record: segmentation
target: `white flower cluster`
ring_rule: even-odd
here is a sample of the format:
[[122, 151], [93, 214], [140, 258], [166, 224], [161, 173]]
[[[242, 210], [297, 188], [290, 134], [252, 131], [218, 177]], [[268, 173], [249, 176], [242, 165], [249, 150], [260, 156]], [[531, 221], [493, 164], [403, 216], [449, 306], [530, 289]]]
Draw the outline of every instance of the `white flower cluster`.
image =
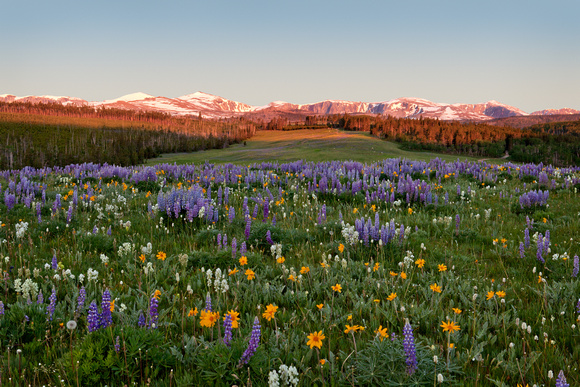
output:
[[433, 218], [433, 224], [442, 223], [446, 226], [449, 226], [453, 220], [451, 216], [447, 216], [443, 217]]
[[28, 229], [29, 223], [27, 222], [20, 221], [19, 223], [15, 225], [16, 231], [16, 237], [20, 239], [21, 238], [22, 238]]
[[147, 275], [154, 272], [154, 270], [152, 262], [148, 262], [146, 266], [143, 267], [143, 272], [144, 270], [145, 275]]
[[16, 279], [14, 282], [14, 287], [16, 292], [21, 293], [24, 299], [31, 299], [37, 295], [39, 290], [38, 284], [34, 283], [29, 277], [23, 284], [21, 279]]
[[491, 208], [490, 208], [486, 210], [484, 210], [484, 214], [486, 222], [488, 219], [489, 221], [489, 219], [491, 215]]
[[350, 245], [354, 245], [358, 243], [359, 239], [359, 235], [358, 231], [356, 231], [355, 227], [347, 223], [348, 224], [343, 224], [341, 233], [346, 242], [346, 244]]
[[415, 259], [415, 258], [412, 252], [411, 251], [407, 251], [406, 254], [403, 259], [404, 260], [399, 263], [399, 266], [408, 268], [413, 266]]
[[299, 382], [298, 373], [296, 367], [292, 366], [289, 367], [283, 364], [279, 368], [278, 372], [275, 370], [270, 371], [269, 376], [269, 387], [274, 387], [287, 386], [292, 387], [296, 386]]
[[87, 280], [89, 281], [93, 280], [97, 280], [99, 274], [97, 270], [92, 270], [94, 269], [90, 268], [87, 271]]
[[[127, 205], [126, 204], [127, 199], [123, 196], [119, 194], [118, 195], [116, 199], [117, 202], [123, 205]], [[115, 199], [112, 200], [115, 201]]]
[[[222, 272], [220, 268], [216, 268], [215, 275], [210, 268], [205, 272], [207, 283], [208, 289], [211, 290], [213, 284], [214, 291], [218, 292], [226, 293], [229, 289], [229, 284], [226, 276]], [[202, 267], [202, 273], [204, 270]], [[212, 279], [213, 276], [213, 281]]]
[[67, 269], [63, 271], [63, 275], [66, 277], [68, 277], [72, 280], [74, 280], [76, 278], [74, 274], [71, 273], [73, 272], [69, 269]]
[[272, 256], [273, 256], [277, 259], [281, 257], [282, 255], [282, 244], [272, 244], [270, 248]]
[[108, 257], [104, 254], [100, 254], [100, 258], [103, 264], [107, 264], [109, 261], [109, 257]]
[[147, 256], [151, 254], [153, 249], [152, 246], [152, 245], [149, 241], [146, 246], [141, 246], [141, 252], [145, 255]]
[[135, 245], [128, 242], [124, 242], [118, 249], [118, 255], [121, 257], [128, 256], [133, 253], [135, 246]]
[[476, 191], [475, 190], [471, 190], [469, 194], [465, 194], [467, 193], [465, 191], [461, 191], [460, 199], [463, 201], [467, 201], [469, 202], [472, 197], [473, 199], [476, 195]]

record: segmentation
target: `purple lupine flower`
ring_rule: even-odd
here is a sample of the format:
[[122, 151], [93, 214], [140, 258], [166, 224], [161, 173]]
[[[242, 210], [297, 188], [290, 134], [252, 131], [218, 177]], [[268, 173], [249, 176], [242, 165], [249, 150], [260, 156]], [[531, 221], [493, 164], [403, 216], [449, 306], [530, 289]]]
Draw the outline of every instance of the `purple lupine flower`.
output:
[[212, 304], [211, 297], [209, 293], [209, 291], [206, 296], [205, 304], [205, 308], [203, 309], [207, 312], [212, 312]]
[[258, 204], [255, 204], [252, 215], [252, 218], [256, 219], [258, 212]]
[[575, 254], [573, 264], [573, 268], [572, 277], [575, 278], [576, 278], [580, 270], [580, 266], [579, 257], [576, 255]]
[[110, 225], [107, 230], [107, 235], [110, 236], [111, 236], [112, 232], [111, 227]]
[[5, 314], [5, 310], [4, 305], [2, 301], [0, 301], [0, 316], [3, 316]]
[[547, 229], [543, 239], [544, 245], [544, 250], [546, 253], [547, 255], [550, 244], [550, 231], [548, 230]]
[[519, 246], [520, 258], [522, 258], [522, 260], [525, 256], [525, 252], [524, 243], [522, 242], [520, 242]]
[[39, 224], [42, 223], [41, 210], [41, 206], [40, 202], [38, 203], [36, 203], [36, 211], [37, 219]]
[[230, 343], [232, 339], [232, 319], [231, 314], [228, 313], [226, 316], [223, 326], [224, 326], [224, 340], [223, 338], [224, 343], [228, 348], [232, 346], [231, 345]]
[[93, 227], [92, 233], [95, 234], [99, 233], [98, 232], [98, 229], [96, 225]]
[[265, 223], [269, 216], [269, 202], [267, 199], [264, 201], [263, 208], [263, 223], [264, 221]]
[[249, 214], [248, 202], [248, 198], [246, 197], [244, 197], [242, 208], [242, 213], [243, 211], [244, 216], [248, 216]]
[[272, 225], [274, 225], [275, 227], [276, 223], [276, 216], [274, 213], [272, 220]]
[[51, 266], [52, 270], [57, 270], [58, 268], [58, 264], [56, 256], [56, 254], [54, 254], [51, 262]]
[[37, 300], [37, 304], [43, 304], [44, 300], [42, 290], [40, 290], [38, 294]]
[[271, 245], [275, 244], [274, 243], [271, 237], [271, 231], [269, 230], [267, 230], [266, 237], [266, 241]]
[[73, 208], [72, 203], [69, 207], [68, 212], [67, 210], [67, 215], [66, 220], [67, 218], [67, 224], [71, 224], [70, 223], [72, 219], [73, 212]]
[[140, 314], [138, 318], [138, 327], [142, 328], [145, 327], [146, 323], [146, 320], [144, 315], [143, 312], [140, 312]]
[[118, 336], [117, 335], [115, 344], [114, 346], [116, 353], [119, 353], [120, 351], [120, 337]]
[[400, 229], [399, 240], [399, 244], [402, 244], [404, 239], [405, 231], [404, 225], [402, 224], [401, 223]]
[[524, 231], [524, 244], [525, 248], [528, 248], [530, 245], [530, 239], [529, 230], [527, 227]]
[[248, 363], [251, 357], [253, 356], [257, 349], [259, 344], [261, 333], [261, 328], [258, 317], [255, 317], [252, 331], [250, 340], [247, 348], [240, 359], [239, 366], [243, 365]]
[[564, 374], [563, 370], [560, 370], [558, 377], [556, 381], [556, 387], [569, 387], [569, 384], [568, 384]]
[[227, 234], [224, 234], [222, 238], [222, 244], [223, 248], [226, 248], [227, 246]]
[[54, 287], [52, 290], [51, 296], [49, 298], [49, 307], [48, 305], [46, 314], [48, 315], [47, 320], [48, 321], [52, 321], [56, 306], [56, 291]]
[[576, 307], [577, 309], [577, 313], [579, 313], [580, 315], [580, 299], [579, 299]]
[[240, 254], [243, 256], [247, 255], [246, 254], [247, 249], [245, 240], [244, 242], [242, 242], [240, 249]]
[[217, 246], [218, 250], [220, 250], [222, 245], [222, 237], [221, 233], [218, 233], [217, 238]]
[[410, 375], [414, 374], [417, 368], [417, 363], [415, 343], [413, 334], [413, 330], [408, 320], [405, 325], [403, 330], [404, 340], [403, 342], [405, 354], [406, 356], [407, 372]]
[[29, 322], [30, 320], [29, 316], [27, 315], [23, 316], [25, 317], [25, 322]]
[[459, 234], [460, 222], [461, 221], [460, 216], [459, 214], [456, 214], [455, 221], [455, 231], [457, 236]]
[[107, 289], [103, 292], [101, 306], [102, 311], [100, 317], [100, 327], [105, 328], [113, 324], [111, 310], [110, 311], [111, 306], [111, 296], [110, 291]]
[[247, 241], [248, 240], [250, 236], [251, 228], [251, 218], [248, 214], [246, 217], [245, 235]]
[[60, 194], [56, 194], [56, 197], [54, 203], [53, 201], [52, 213], [53, 211], [53, 216], [57, 213], [61, 206], [61, 196]]
[[9, 193], [8, 190], [6, 190], [4, 196], [4, 201], [8, 211], [9, 211], [15, 206], [16, 202], [16, 196], [12, 194]]
[[537, 242], [537, 259], [543, 263], [545, 263], [545, 261], [543, 257], [543, 238], [541, 234], [539, 234]]
[[444, 204], [447, 205], [449, 201], [449, 195], [447, 191], [445, 194], [445, 199]]
[[159, 301], [156, 297], [152, 297], [150, 301], [149, 315], [150, 319], [150, 323], [149, 325], [151, 329], [156, 329], [158, 326], [158, 305]]
[[95, 301], [92, 301], [89, 307], [88, 316], [87, 318], [88, 322], [88, 328], [89, 332], [93, 332], [97, 330], [99, 327], [99, 317], [98, 312], [97, 305]]
[[79, 313], [83, 310], [86, 297], [86, 291], [84, 286], [82, 286], [79, 292], [79, 295], [77, 299], [77, 310]]
[[232, 206], [230, 206], [229, 211], [228, 217], [229, 223], [232, 223], [235, 218], [235, 208]]
[[237, 239], [235, 238], [233, 238], [231, 247], [232, 249], [232, 258], [236, 259], [237, 249]]

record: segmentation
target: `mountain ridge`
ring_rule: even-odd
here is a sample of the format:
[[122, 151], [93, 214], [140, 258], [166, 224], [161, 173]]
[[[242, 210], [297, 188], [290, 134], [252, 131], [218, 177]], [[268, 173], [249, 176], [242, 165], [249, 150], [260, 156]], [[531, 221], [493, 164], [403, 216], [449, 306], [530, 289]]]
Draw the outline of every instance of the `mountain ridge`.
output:
[[18, 97], [10, 94], [0, 94], [0, 102], [58, 103], [64, 105], [90, 106], [145, 111], [161, 112], [179, 116], [202, 116], [208, 118], [228, 118], [249, 115], [257, 115], [266, 119], [282, 115], [302, 115], [362, 114], [385, 115], [402, 118], [433, 118], [454, 121], [485, 121], [502, 118], [518, 116], [580, 114], [580, 111], [569, 108], [539, 110], [528, 114], [521, 109], [492, 100], [478, 104], [455, 103], [439, 103], [420, 98], [404, 97], [378, 102], [348, 101], [342, 100], [327, 100], [306, 104], [295, 104], [284, 101], [274, 101], [262, 106], [254, 106], [200, 91], [174, 98], [155, 96], [141, 92], [132, 93], [114, 99], [101, 101], [87, 101], [76, 97], [43, 95]]

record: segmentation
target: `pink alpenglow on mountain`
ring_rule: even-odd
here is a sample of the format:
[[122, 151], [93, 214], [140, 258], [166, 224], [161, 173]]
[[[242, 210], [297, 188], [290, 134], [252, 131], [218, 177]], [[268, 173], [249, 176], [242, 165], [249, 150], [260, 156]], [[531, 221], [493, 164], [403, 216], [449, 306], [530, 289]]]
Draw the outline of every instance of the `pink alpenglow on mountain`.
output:
[[90, 102], [79, 98], [60, 96], [31, 96], [19, 97], [8, 94], [0, 95], [0, 102], [58, 103], [65, 105], [104, 107], [142, 111], [160, 112], [183, 116], [201, 116], [205, 118], [221, 118], [238, 117], [246, 115], [256, 115], [260, 117], [274, 117], [280, 114], [290, 114], [296, 116], [342, 114], [356, 114], [387, 115], [400, 118], [430, 118], [444, 120], [475, 121], [484, 121], [499, 118], [534, 115], [550, 115], [579, 114], [580, 111], [568, 108], [540, 110], [529, 114], [517, 108], [493, 100], [479, 104], [445, 103], [438, 103], [419, 98], [400, 98], [379, 102], [361, 102], [337, 100], [327, 100], [309, 104], [294, 104], [283, 101], [275, 101], [263, 106], [254, 106], [202, 92], [198, 92], [174, 98], [153, 95], [137, 92], [109, 100]]

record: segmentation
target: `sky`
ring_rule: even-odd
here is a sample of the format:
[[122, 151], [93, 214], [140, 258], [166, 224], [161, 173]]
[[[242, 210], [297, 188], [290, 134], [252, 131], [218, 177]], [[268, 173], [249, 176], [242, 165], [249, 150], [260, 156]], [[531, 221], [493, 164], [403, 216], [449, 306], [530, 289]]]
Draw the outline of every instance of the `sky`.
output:
[[138, 92], [173, 98], [201, 91], [253, 105], [264, 105], [276, 99], [301, 104], [329, 99], [374, 102], [385, 101], [400, 97], [417, 97], [443, 103], [476, 103], [495, 100], [530, 112], [543, 109], [568, 107], [580, 110], [580, 0], [525, 1], [418, 0], [380, 1], [302, 0], [236, 1], [217, 0], [205, 1], [120, 1], [0, 0], [0, 94], [27, 95], [63, 95], [98, 101]]

